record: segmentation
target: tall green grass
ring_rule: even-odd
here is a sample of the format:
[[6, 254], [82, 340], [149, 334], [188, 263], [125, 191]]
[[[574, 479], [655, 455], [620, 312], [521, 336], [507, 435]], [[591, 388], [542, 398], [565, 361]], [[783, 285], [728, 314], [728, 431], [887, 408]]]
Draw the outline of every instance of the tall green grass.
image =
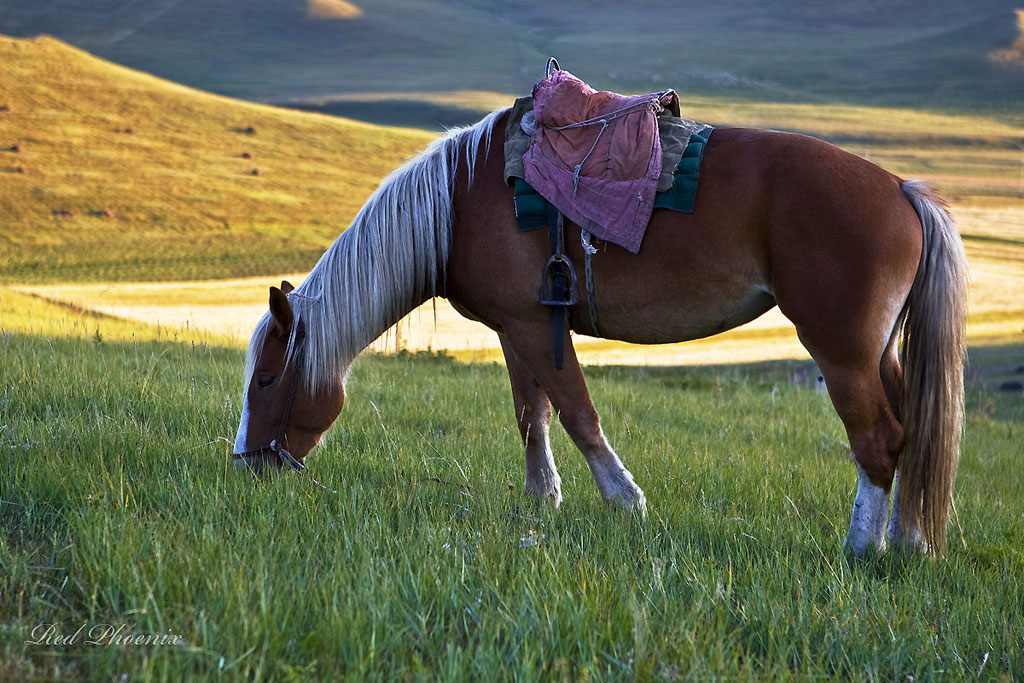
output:
[[[949, 555], [941, 561], [892, 554], [852, 564], [841, 550], [856, 481], [841, 425], [823, 395], [787, 382], [795, 363], [711, 368], [592, 368], [587, 375], [605, 430], [647, 494], [650, 514], [645, 522], [603, 505], [582, 458], [557, 427], [552, 437], [567, 499], [557, 514], [522, 497], [522, 454], [502, 366], [464, 365], [430, 354], [361, 358], [349, 379], [349, 401], [336, 428], [310, 459], [311, 472], [333, 492], [291, 473], [259, 483], [232, 471], [229, 456], [237, 418], [241, 352], [202, 345], [7, 335], [0, 337], [0, 501], [0, 678], [207, 678], [292, 680], [352, 678], [610, 678], [673, 679], [809, 677], [890, 680], [954, 677], [1017, 678], [1024, 667], [1021, 645], [1024, 604], [1018, 584], [1024, 568], [1022, 413], [1019, 398], [973, 388], [956, 500], [966, 548], [954, 529]], [[182, 646], [36, 646], [23, 643], [38, 623], [58, 623], [69, 632], [84, 624], [125, 622], [132, 633], [182, 634]], [[1008, 361], [1020, 350], [996, 350], [989, 360]]]

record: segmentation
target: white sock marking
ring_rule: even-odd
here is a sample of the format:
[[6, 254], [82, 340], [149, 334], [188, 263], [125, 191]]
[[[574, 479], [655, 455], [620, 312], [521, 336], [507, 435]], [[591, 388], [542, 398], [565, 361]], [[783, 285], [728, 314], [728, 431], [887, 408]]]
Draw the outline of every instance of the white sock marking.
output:
[[898, 500], [898, 494], [899, 476], [897, 471], [894, 481], [892, 492], [892, 508], [887, 532], [889, 544], [893, 546], [906, 546], [927, 552], [928, 546], [923, 540], [920, 530], [914, 527], [908, 530], [901, 528], [900, 511]]
[[527, 467], [525, 491], [535, 494], [548, 497], [555, 508], [559, 507], [563, 499], [561, 488], [561, 480], [555, 464], [545, 429], [545, 437], [540, 449], [534, 452], [536, 459], [533, 467]]
[[599, 448], [597, 454], [585, 454], [589, 466], [600, 491], [605, 499], [611, 501], [618, 499], [618, 502], [628, 508], [635, 508], [645, 515], [646, 511], [646, 501], [643, 491], [636, 485], [632, 475], [625, 467], [608, 443], [602, 431], [600, 436], [604, 448]]
[[880, 487], [872, 483], [858, 463], [859, 482], [851, 517], [850, 527], [844, 546], [850, 548], [856, 556], [862, 555], [870, 544], [880, 550], [885, 550], [885, 530], [889, 509], [889, 495]]
[[899, 477], [898, 472], [895, 474], [892, 490], [892, 505], [890, 518], [888, 528], [888, 538], [889, 542], [895, 545], [902, 540], [902, 531], [900, 527], [898, 493]]

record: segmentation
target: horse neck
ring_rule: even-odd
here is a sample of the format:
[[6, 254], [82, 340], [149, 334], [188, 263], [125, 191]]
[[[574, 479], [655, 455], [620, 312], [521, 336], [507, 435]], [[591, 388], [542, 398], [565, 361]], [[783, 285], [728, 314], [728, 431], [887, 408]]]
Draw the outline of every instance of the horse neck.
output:
[[352, 226], [335, 241], [296, 293], [301, 298], [320, 299], [320, 325], [308, 325], [314, 332], [311, 348], [316, 369], [321, 373], [336, 372], [342, 373], [362, 350], [416, 307], [443, 290], [452, 236], [454, 210], [452, 192], [457, 172], [471, 182], [478, 151], [498, 142], [491, 134], [504, 109], [491, 114], [472, 127], [455, 131], [431, 144], [427, 150], [391, 174], [365, 204]]
[[[447, 251], [447, 234], [442, 250], [430, 241], [403, 236], [396, 240], [391, 226], [364, 224], [349, 229], [338, 238], [292, 297], [300, 318], [305, 319], [314, 372], [322, 376], [344, 376], [353, 360], [370, 344], [417, 307], [432, 297], [443, 281]], [[448, 226], [440, 226], [437, 231], [448, 231]]]
[[[344, 363], [346, 367], [365, 349], [414, 310], [434, 296], [434, 292], [425, 287], [418, 287], [410, 292], [388, 285], [395, 282], [389, 278], [380, 291], [386, 295], [377, 300], [366, 297], [357, 298], [345, 322], [339, 321], [338, 330], [351, 325], [350, 342], [344, 354]], [[402, 275], [395, 274], [396, 279]], [[438, 277], [444, 277], [442, 272]]]

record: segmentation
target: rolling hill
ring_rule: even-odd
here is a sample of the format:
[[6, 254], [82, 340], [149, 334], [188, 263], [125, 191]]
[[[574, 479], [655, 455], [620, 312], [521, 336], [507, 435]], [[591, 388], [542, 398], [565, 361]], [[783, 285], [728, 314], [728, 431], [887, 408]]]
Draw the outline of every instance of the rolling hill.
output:
[[432, 136], [238, 101], [190, 89], [108, 63], [51, 38], [28, 40], [0, 38], [0, 64], [4, 64], [0, 100], [0, 280], [13, 281], [161, 279], [182, 280], [307, 270], [350, 221], [383, 176], [428, 143]]
[[277, 102], [356, 93], [474, 90], [523, 93], [536, 81], [548, 54], [560, 57], [563, 66], [610, 89], [637, 92], [669, 86], [693, 95], [741, 97], [756, 100], [924, 107], [945, 110], [1019, 111], [1024, 101], [1024, 64], [1018, 59], [1021, 30], [1015, 12], [1020, 0], [978, 0], [971, 2], [904, 0], [852, 0], [838, 4], [805, 0], [733, 0], [715, 3], [661, 0], [624, 4], [607, 0], [515, 0], [498, 4], [474, 0], [252, 0], [53, 0], [43, 3], [0, 0], [0, 33], [21, 36], [49, 33], [101, 57], [191, 86], [246, 99]]

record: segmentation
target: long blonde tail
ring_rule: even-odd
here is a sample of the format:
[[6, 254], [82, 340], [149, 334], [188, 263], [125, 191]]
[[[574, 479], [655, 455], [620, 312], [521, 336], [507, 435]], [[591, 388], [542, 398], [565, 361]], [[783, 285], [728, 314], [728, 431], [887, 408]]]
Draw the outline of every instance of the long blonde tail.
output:
[[967, 296], [966, 258], [960, 237], [944, 202], [930, 185], [924, 181], [913, 180], [902, 183], [902, 190], [919, 216], [923, 232], [923, 245], [920, 265], [908, 298], [901, 350], [901, 362], [904, 372], [903, 422], [906, 444], [898, 466], [899, 476], [898, 499], [901, 528], [906, 532], [916, 528], [932, 553], [941, 554], [945, 549], [949, 511], [952, 504], [952, 491], [959, 459], [964, 409], [964, 386], [963, 377]]

